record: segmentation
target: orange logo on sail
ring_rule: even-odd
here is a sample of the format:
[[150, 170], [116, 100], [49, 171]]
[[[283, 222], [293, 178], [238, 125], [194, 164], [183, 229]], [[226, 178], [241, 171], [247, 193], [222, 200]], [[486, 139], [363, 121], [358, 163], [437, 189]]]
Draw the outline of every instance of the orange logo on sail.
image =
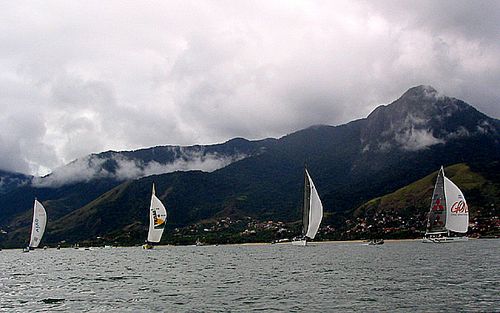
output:
[[158, 217], [157, 213], [159, 213], [154, 209], [152, 209], [153, 221], [153, 226], [155, 229], [162, 228], [164, 227], [165, 221], [165, 220], [159, 217]]
[[463, 214], [468, 213], [468, 207], [466, 203], [462, 200], [455, 202], [451, 207], [450, 212], [456, 214]]

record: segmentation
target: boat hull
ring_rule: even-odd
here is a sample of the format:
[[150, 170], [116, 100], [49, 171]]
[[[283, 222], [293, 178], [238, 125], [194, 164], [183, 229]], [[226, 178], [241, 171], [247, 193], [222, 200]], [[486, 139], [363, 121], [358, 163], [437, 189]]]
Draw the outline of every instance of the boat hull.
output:
[[307, 245], [307, 241], [305, 240], [295, 240], [291, 242], [292, 245], [299, 246], [305, 246]]
[[459, 242], [463, 242], [468, 241], [468, 237], [464, 236], [460, 237], [448, 237], [444, 236], [442, 237], [438, 237], [432, 238], [428, 237], [424, 237], [422, 240], [423, 243], [446, 243]]

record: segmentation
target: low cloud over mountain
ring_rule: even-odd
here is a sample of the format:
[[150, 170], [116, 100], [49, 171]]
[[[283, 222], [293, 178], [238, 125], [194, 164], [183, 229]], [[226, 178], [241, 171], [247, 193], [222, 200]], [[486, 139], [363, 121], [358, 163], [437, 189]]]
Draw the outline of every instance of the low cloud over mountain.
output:
[[57, 168], [52, 174], [42, 177], [34, 177], [31, 184], [35, 187], [48, 187], [55, 188], [65, 185], [107, 178], [122, 181], [152, 175], [163, 174], [178, 171], [200, 170], [206, 172], [211, 172], [252, 155], [260, 154], [274, 140], [252, 141], [237, 138], [221, 144], [204, 146], [164, 146], [149, 148], [133, 151], [123, 151], [119, 152], [111, 151], [90, 155], [76, 160], [64, 166]]
[[[164, 164], [154, 161], [145, 162], [139, 159], [129, 159], [117, 153], [108, 158], [103, 158], [98, 155], [92, 155], [76, 160], [65, 166], [59, 168], [49, 175], [44, 177], [34, 177], [31, 184], [35, 187], [47, 187], [56, 188], [68, 184], [83, 182], [87, 182], [91, 180], [103, 178], [110, 178], [120, 181], [130, 179], [134, 179], [146, 176], [169, 173], [176, 171], [183, 171], [198, 170], [210, 172], [223, 167], [235, 161], [245, 158], [245, 155], [235, 155], [229, 156], [213, 154], [193, 153], [189, 152], [176, 159], [171, 163]], [[112, 169], [108, 169], [109, 164], [113, 164]]]

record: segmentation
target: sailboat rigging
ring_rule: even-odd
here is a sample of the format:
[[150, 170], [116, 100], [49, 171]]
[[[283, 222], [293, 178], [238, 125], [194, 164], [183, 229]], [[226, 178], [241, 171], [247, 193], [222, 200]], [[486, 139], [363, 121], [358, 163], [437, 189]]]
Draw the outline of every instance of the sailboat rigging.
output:
[[293, 245], [299, 245], [306, 246], [308, 240], [314, 239], [318, 231], [323, 215], [323, 206], [321, 200], [307, 169], [305, 167], [304, 180], [304, 192], [303, 217], [302, 233], [301, 237], [294, 239], [292, 242]]
[[167, 213], [165, 207], [155, 194], [155, 187], [153, 182], [152, 193], [150, 205], [150, 210], [149, 227], [148, 236], [146, 242], [143, 246], [144, 249], [153, 249], [153, 243], [157, 243], [160, 242], [165, 226], [167, 217]]
[[469, 238], [465, 236], [452, 236], [452, 232], [465, 234], [467, 232], [469, 220], [468, 207], [464, 196], [460, 189], [449, 179], [445, 176], [443, 166], [438, 173], [430, 207], [426, 233], [423, 239], [424, 243], [437, 243], [465, 241]]
[[45, 231], [47, 220], [47, 214], [45, 209], [41, 203], [35, 198], [33, 212], [33, 218], [31, 231], [30, 240], [29, 244], [27, 248], [23, 249], [24, 253], [34, 249], [38, 247], [43, 237]]

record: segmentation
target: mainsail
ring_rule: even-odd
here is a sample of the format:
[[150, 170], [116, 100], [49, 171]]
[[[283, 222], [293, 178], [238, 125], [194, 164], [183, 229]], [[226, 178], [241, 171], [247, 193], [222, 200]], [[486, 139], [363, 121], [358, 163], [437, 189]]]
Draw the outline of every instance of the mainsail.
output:
[[304, 229], [303, 232], [306, 237], [312, 239], [316, 236], [318, 230], [323, 216], [323, 207], [317, 191], [311, 178], [306, 168], [305, 173], [305, 184], [304, 207], [303, 225]]
[[431, 203], [428, 220], [427, 227], [427, 233], [442, 233], [446, 232], [445, 224], [446, 222], [446, 201], [444, 187], [444, 172], [442, 166], [438, 173], [434, 190]]
[[150, 207], [150, 222], [148, 235], [147, 242], [160, 242], [161, 238], [165, 225], [167, 217], [167, 213], [165, 207], [157, 197], [156, 198], [154, 185], [153, 183], [151, 202]]
[[34, 248], [38, 247], [43, 236], [46, 227], [47, 219], [47, 215], [45, 210], [43, 206], [39, 201], [35, 199], [34, 206], [34, 210], [32, 226], [29, 247]]

